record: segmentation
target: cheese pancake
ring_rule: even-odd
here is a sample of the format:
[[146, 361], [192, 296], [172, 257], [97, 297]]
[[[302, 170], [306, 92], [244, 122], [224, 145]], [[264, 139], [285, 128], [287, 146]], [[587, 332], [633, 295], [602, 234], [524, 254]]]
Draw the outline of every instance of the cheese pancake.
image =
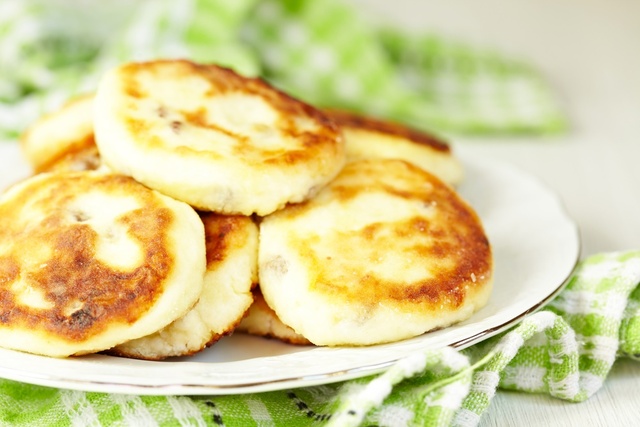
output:
[[68, 152], [46, 167], [43, 171], [50, 172], [64, 172], [97, 170], [101, 165], [100, 155], [95, 144], [88, 144], [87, 146]]
[[271, 87], [260, 79], [246, 78], [228, 69], [212, 65], [201, 65], [181, 60], [159, 60], [151, 62], [125, 64], [108, 72], [101, 81], [96, 94], [94, 119], [96, 139], [103, 161], [114, 170], [133, 177], [142, 183], [202, 210], [231, 214], [268, 214], [291, 202], [300, 202], [312, 196], [338, 173], [345, 161], [344, 144], [340, 130], [321, 112]]
[[97, 169], [100, 163], [97, 148], [94, 141], [93, 120], [93, 95], [85, 95], [71, 100], [56, 111], [43, 116], [28, 128], [21, 137], [21, 149], [36, 173], [57, 170], [86, 170]]
[[449, 145], [435, 136], [412, 128], [395, 123], [344, 111], [331, 110], [326, 112], [341, 128], [345, 138], [347, 158], [350, 161], [373, 158], [394, 158], [408, 161], [435, 175], [449, 184], [455, 186], [462, 181], [464, 172], [461, 162], [454, 155]]
[[147, 188], [128, 177], [92, 171], [38, 174], [10, 188], [0, 199], [0, 343], [3, 347], [38, 354], [59, 357], [96, 352], [154, 332], [183, 315], [195, 304], [201, 293], [205, 268], [205, 241], [202, 221], [191, 207]]
[[288, 207], [264, 218], [260, 225], [259, 284], [266, 301], [284, 323], [316, 345], [367, 345], [401, 340], [466, 319], [487, 302], [492, 284], [492, 258], [490, 245], [477, 214], [452, 188], [431, 174], [405, 161], [385, 159], [350, 162], [333, 182], [310, 201]]
[[214, 213], [202, 213], [201, 217], [205, 226], [207, 266], [202, 293], [196, 306], [185, 315], [154, 334], [124, 343], [112, 349], [110, 353], [122, 356], [151, 360], [158, 360], [174, 356], [185, 356], [194, 354], [212, 345], [222, 337], [231, 333], [243, 317], [253, 301], [252, 288], [257, 281], [258, 228], [249, 216], [227, 216]]
[[254, 300], [248, 311], [235, 331], [246, 333], [251, 335], [277, 339], [290, 344], [303, 345], [311, 344], [308, 340], [281, 321], [273, 310], [269, 307], [260, 291], [258, 286], [254, 291]]

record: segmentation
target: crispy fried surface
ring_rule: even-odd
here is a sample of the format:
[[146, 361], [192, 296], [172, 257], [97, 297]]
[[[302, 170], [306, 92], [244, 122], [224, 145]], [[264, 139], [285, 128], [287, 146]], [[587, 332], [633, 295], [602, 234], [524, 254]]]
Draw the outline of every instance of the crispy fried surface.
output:
[[427, 146], [433, 150], [445, 152], [451, 152], [450, 147], [447, 143], [433, 135], [396, 123], [362, 115], [342, 110], [325, 110], [329, 117], [337, 123], [341, 128], [357, 129], [394, 136]]
[[104, 160], [112, 168], [134, 177], [141, 182], [201, 209], [233, 214], [267, 214], [288, 203], [306, 199], [335, 176], [343, 165], [345, 157], [342, 137], [337, 127], [319, 111], [271, 87], [261, 80], [241, 76], [228, 69], [211, 65], [205, 66], [186, 61], [155, 61], [126, 64], [108, 73], [99, 86], [96, 98], [96, 140]]
[[492, 257], [489, 243], [476, 213], [449, 187], [433, 176], [404, 161], [392, 160], [371, 160], [349, 163], [338, 177], [313, 200], [286, 208], [265, 218], [261, 224], [260, 267], [260, 285], [266, 300], [283, 322], [317, 345], [371, 344], [407, 338], [466, 318], [486, 302], [492, 278]]
[[283, 323], [278, 317], [276, 313], [268, 306], [258, 286], [254, 291], [254, 300], [247, 313], [238, 326], [236, 331], [246, 333], [252, 335], [276, 339], [290, 344], [301, 345], [307, 345], [311, 344], [308, 340]]
[[42, 117], [29, 127], [22, 135], [20, 141], [22, 150], [25, 156], [37, 173], [50, 170], [57, 162], [63, 160], [68, 162], [70, 158], [78, 154], [86, 158], [87, 150], [95, 149], [93, 126], [93, 95], [85, 95], [70, 100], [59, 109]]
[[192, 355], [212, 345], [224, 336], [233, 332], [253, 301], [251, 290], [257, 279], [258, 228], [249, 216], [229, 216], [212, 213], [201, 213], [205, 229], [207, 266], [202, 293], [198, 302], [187, 314], [155, 333], [120, 345], [109, 351], [112, 354], [149, 360], [160, 360], [168, 357]]
[[[54, 356], [84, 353], [103, 349], [161, 327], [189, 309], [200, 294], [204, 269], [204, 247], [202, 225], [193, 209], [151, 191], [127, 177], [93, 172], [40, 174], [12, 188], [0, 200], [0, 266], [0, 335], [3, 346]], [[178, 251], [178, 243], [183, 240], [195, 240], [191, 249]]]
[[435, 136], [406, 126], [395, 123], [344, 111], [331, 110], [326, 112], [331, 119], [339, 125], [343, 132], [345, 138], [348, 161], [354, 161], [373, 158], [390, 158], [406, 160], [437, 176], [444, 181], [451, 185], [458, 185], [463, 179], [463, 167], [447, 143]]
[[96, 170], [101, 166], [101, 162], [99, 153], [97, 147], [93, 141], [93, 136], [86, 146], [70, 151], [56, 159], [56, 161], [49, 164], [41, 169], [40, 172], [59, 172], [91, 170]]

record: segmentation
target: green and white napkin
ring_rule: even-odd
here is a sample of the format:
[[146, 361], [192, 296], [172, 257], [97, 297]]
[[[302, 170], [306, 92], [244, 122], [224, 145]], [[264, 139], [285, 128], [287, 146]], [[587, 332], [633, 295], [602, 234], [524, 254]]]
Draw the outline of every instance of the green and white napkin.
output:
[[565, 130], [566, 122], [554, 91], [537, 70], [526, 63], [471, 44], [450, 40], [430, 33], [410, 34], [394, 28], [381, 28], [360, 15], [347, 0], [313, 0], [302, 2], [290, 0], [181, 0], [143, 0], [134, 3], [127, 1], [20, 0], [0, 2], [0, 137], [15, 137], [42, 113], [56, 107], [72, 94], [92, 91], [105, 70], [124, 61], [171, 57], [189, 58], [202, 62], [214, 62], [231, 67], [246, 75], [259, 75], [298, 97], [319, 106], [343, 107], [404, 122], [425, 130], [481, 133], [549, 133]]
[[514, 329], [462, 351], [451, 348], [429, 349], [403, 358], [383, 374], [334, 384], [262, 393], [221, 396], [137, 396], [62, 390], [0, 380], [0, 425], [5, 426], [306, 426], [326, 425], [331, 426], [476, 426], [498, 389], [509, 389], [532, 393], [543, 393], [571, 402], [583, 401], [599, 391], [617, 357], [639, 358], [638, 345], [640, 338], [638, 307], [640, 288], [640, 251], [596, 254], [581, 262], [564, 289], [547, 308], [526, 318]]
[[339, 106], [404, 122], [421, 129], [479, 133], [554, 132], [563, 130], [565, 122], [555, 96], [539, 73], [525, 63], [502, 56], [497, 53], [430, 34], [409, 34], [394, 28], [378, 28], [354, 12], [347, 2], [337, 0], [304, 2], [290, 1], [268, 1], [259, 3], [248, 20], [251, 24], [242, 28], [243, 39], [255, 48], [263, 67], [263, 74], [289, 92], [314, 104], [326, 106]]

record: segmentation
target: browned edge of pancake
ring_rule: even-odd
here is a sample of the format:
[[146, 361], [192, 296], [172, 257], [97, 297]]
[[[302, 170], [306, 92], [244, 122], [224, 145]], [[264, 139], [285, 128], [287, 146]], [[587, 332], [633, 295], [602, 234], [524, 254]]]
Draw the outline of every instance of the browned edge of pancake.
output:
[[265, 329], [261, 331], [257, 331], [253, 328], [242, 328], [241, 332], [247, 334], [280, 341], [288, 344], [300, 346], [308, 346], [313, 345], [311, 342], [301, 335], [297, 333], [291, 328], [283, 323], [277, 315], [266, 302], [258, 285], [253, 290], [254, 302], [245, 315], [245, 318], [251, 315], [251, 311], [257, 311], [268, 317], [271, 323], [277, 323], [284, 329], [289, 330], [289, 335], [279, 334], [273, 331], [274, 328], [270, 327], [270, 332]]
[[[212, 212], [200, 211], [198, 213], [203, 222], [205, 233], [206, 263], [208, 271], [215, 270], [220, 263], [225, 259], [228, 250], [234, 245], [240, 244], [236, 230], [241, 229], [245, 220], [256, 221], [252, 218], [239, 215], [228, 215]], [[178, 356], [163, 356], [153, 357], [123, 350], [117, 346], [102, 352], [113, 356], [153, 361], [158, 361], [175, 358], [192, 356], [209, 348], [223, 338], [233, 334], [247, 312], [246, 310], [233, 322], [228, 325], [224, 331], [216, 333], [210, 330], [211, 336], [201, 347], [186, 351]], [[252, 290], [257, 287], [257, 277], [252, 277]]]
[[[145, 206], [150, 207], [158, 205], [157, 195], [132, 179], [119, 175], [87, 175], [81, 172], [42, 175], [47, 183], [47, 197], [31, 202], [31, 191], [23, 191], [13, 203], [41, 209], [48, 213], [38, 226], [25, 229], [8, 228], [0, 231], [0, 238], [15, 242], [13, 252], [0, 255], [0, 270], [4, 272], [0, 280], [9, 286], [23, 274], [28, 274], [28, 284], [41, 292], [52, 305], [51, 309], [32, 309], [15, 300], [12, 294], [4, 289], [0, 290], [3, 310], [0, 316], [0, 322], [24, 329], [37, 329], [70, 342], [80, 342], [102, 333], [114, 324], [133, 324], [150, 309], [163, 291], [159, 286], [171, 273], [173, 256], [166, 240], [166, 232], [175, 220], [174, 214], [165, 206], [131, 211], [119, 218], [119, 224], [126, 225], [129, 236], [144, 248], [142, 252], [143, 260], [137, 267], [126, 271], [117, 269], [94, 257], [99, 236], [92, 227], [85, 224], [84, 213], [70, 210], [71, 188], [77, 194], [101, 188], [114, 194], [133, 195]], [[34, 249], [39, 242], [49, 245], [56, 255], [35, 271], [24, 271], [20, 258]], [[0, 206], [0, 217], [11, 217], [4, 211], [12, 206]], [[72, 310], [70, 304], [77, 300], [78, 310]]]
[[414, 142], [428, 146], [438, 151], [447, 152], [451, 152], [450, 147], [446, 142], [432, 134], [420, 131], [414, 128], [394, 122], [380, 119], [370, 116], [366, 116], [356, 113], [344, 110], [332, 109], [325, 109], [324, 112], [339, 126], [343, 128], [351, 128], [381, 133], [393, 136], [404, 138]]
[[42, 166], [35, 169], [34, 173], [84, 170], [95, 170], [99, 168], [101, 164], [99, 152], [92, 134], [85, 139], [83, 144], [79, 142], [71, 147], [66, 151], [61, 153]]

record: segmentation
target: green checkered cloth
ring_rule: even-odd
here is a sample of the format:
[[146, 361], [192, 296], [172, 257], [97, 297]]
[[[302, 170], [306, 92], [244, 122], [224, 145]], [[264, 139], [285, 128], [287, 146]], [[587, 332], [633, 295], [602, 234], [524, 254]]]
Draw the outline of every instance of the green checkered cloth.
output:
[[548, 85], [535, 70], [523, 62], [506, 58], [496, 53], [428, 34], [408, 34], [393, 28], [375, 28], [364, 18], [354, 13], [348, 3], [331, 0], [327, 1], [263, 1], [254, 9], [250, 25], [242, 28], [243, 39], [255, 47], [264, 68], [264, 75], [280, 87], [300, 98], [321, 106], [336, 106], [393, 119], [422, 129], [477, 133], [516, 132], [546, 133], [562, 130], [565, 126], [565, 120]]
[[421, 353], [408, 355], [382, 374], [333, 384], [262, 393], [222, 396], [143, 396], [95, 393], [56, 389], [0, 380], [0, 426], [315, 426], [319, 425], [338, 426], [376, 425], [381, 426], [476, 426], [498, 389], [509, 389], [532, 393], [543, 393], [571, 402], [584, 401], [599, 390], [617, 357], [640, 358], [640, 251], [594, 254], [580, 263], [563, 291], [544, 310], [527, 317], [514, 329], [462, 351], [451, 348], [428, 349]]
[[149, 0], [137, 2], [137, 9], [128, 1], [23, 0], [0, 2], [0, 136], [14, 137], [44, 112], [53, 109], [73, 94], [93, 90], [105, 70], [124, 61], [172, 57], [190, 58], [200, 62], [213, 62], [231, 67], [246, 75], [259, 75], [299, 98], [319, 106], [345, 108], [406, 123], [418, 128], [438, 132], [463, 132], [476, 134], [551, 133], [566, 129], [566, 121], [555, 93], [539, 72], [525, 62], [486, 49], [427, 33], [407, 33], [401, 30], [374, 25], [358, 13], [348, 1], [332, 0], [295, 1], [291, 0], [181, 0]]

